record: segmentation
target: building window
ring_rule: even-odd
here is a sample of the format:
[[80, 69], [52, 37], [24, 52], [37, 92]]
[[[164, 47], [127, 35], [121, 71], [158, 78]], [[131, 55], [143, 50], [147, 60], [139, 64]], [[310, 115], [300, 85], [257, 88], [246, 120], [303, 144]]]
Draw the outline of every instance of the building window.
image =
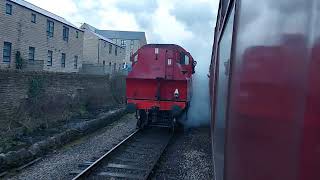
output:
[[130, 50], [133, 51], [134, 49], [134, 40], [131, 40], [130, 45]]
[[61, 60], [61, 67], [64, 68], [65, 68], [66, 62], [66, 54], [64, 53], [62, 53]]
[[118, 47], [115, 47], [115, 54], [117, 57], [118, 53]]
[[6, 6], [6, 14], [11, 15], [12, 15], [12, 5], [7, 3]]
[[106, 62], [104, 60], [103, 62], [103, 66], [105, 66]]
[[35, 48], [33, 47], [29, 47], [29, 61], [34, 61], [35, 59]]
[[8, 42], [4, 42], [3, 53], [3, 62], [11, 62], [11, 54], [12, 44]]
[[36, 23], [36, 14], [32, 13], [31, 16], [31, 21], [32, 23]]
[[47, 62], [47, 66], [52, 66], [53, 62], [52, 64], [53, 58], [53, 51], [48, 50], [50, 51], [48, 51]]
[[63, 26], [63, 40], [68, 42], [69, 34], [69, 28], [65, 26]]
[[112, 52], [112, 44], [109, 44], [109, 54], [113, 53]]
[[79, 38], [79, 31], [76, 31], [76, 38]]
[[126, 41], [125, 40], [121, 40], [121, 46], [125, 47], [126, 45]]
[[110, 61], [109, 64], [110, 68], [112, 64]]
[[54, 33], [54, 22], [50, 20], [47, 20], [47, 36], [49, 37], [53, 37]]
[[78, 67], [78, 56], [75, 56], [74, 59], [74, 69], [77, 69]]

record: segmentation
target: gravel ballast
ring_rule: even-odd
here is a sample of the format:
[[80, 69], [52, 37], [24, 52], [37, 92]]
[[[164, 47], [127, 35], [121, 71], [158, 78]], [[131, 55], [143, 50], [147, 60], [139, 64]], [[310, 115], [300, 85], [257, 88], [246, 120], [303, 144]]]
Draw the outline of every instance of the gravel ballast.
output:
[[102, 128], [123, 116], [126, 112], [124, 108], [120, 108], [122, 109], [113, 110], [106, 113], [102, 113], [95, 119], [75, 124], [73, 128], [67, 129], [60, 133], [52, 136], [48, 136], [47, 138], [32, 145], [27, 149], [23, 148], [16, 151], [11, 151], [5, 154], [0, 154], [0, 173], [6, 170], [9, 170], [13, 168], [16, 168], [30, 162], [31, 161], [46, 154], [50, 151], [56, 149], [77, 139], [84, 136], [84, 135], [89, 134], [98, 130]]
[[199, 180], [206, 180], [213, 179], [213, 170], [211, 154], [211, 147], [210, 132], [209, 128], [199, 128], [195, 129], [192, 129], [177, 135], [176, 136], [169, 145], [166, 151], [162, 156], [159, 162], [151, 179], [161, 179], [174, 180], [178, 179]]
[[75, 142], [60, 149], [53, 153], [46, 156], [42, 160], [14, 175], [6, 178], [11, 179], [55, 179], [71, 179], [70, 173], [79, 169], [78, 165], [83, 163], [86, 161], [90, 161], [94, 160], [103, 155], [106, 151], [110, 149], [116, 144], [123, 140], [124, 138], [135, 130], [136, 122], [134, 115], [130, 114], [125, 116], [104, 128], [96, 132], [78, 140]]

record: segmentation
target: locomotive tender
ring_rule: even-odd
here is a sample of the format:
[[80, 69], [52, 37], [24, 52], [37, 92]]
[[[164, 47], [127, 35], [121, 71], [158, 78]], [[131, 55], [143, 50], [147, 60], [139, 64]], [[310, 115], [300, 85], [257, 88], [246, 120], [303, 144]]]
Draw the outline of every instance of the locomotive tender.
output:
[[215, 38], [210, 73], [210, 83], [212, 111], [212, 135], [213, 155], [215, 171], [215, 180], [320, 180], [320, 158], [320, 33], [319, 29], [320, 21], [320, 0], [265, 0], [261, 1], [249, 0], [220, 0], [220, 4], [215, 32]]
[[177, 123], [176, 120], [182, 113], [188, 110], [192, 94], [192, 76], [195, 72], [196, 63], [190, 53], [178, 45], [170, 44], [150, 44], [142, 47], [131, 57], [132, 65], [132, 71], [127, 75], [126, 85], [127, 109], [132, 112], [136, 112], [137, 122], [137, 127], [142, 128], [146, 126], [152, 126], [169, 127], [173, 129]]

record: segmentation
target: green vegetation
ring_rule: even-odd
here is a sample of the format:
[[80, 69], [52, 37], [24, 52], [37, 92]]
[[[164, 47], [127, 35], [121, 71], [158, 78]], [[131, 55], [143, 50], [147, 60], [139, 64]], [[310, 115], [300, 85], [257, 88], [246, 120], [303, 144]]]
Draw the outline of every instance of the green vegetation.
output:
[[22, 59], [20, 51], [17, 51], [16, 54], [15, 58], [16, 64], [16, 69], [22, 69], [23, 65], [23, 59]]
[[38, 77], [33, 77], [29, 82], [28, 96], [32, 102], [36, 103], [39, 98], [43, 93], [44, 91], [44, 83], [42, 78]]
[[89, 114], [87, 113], [89, 113], [87, 109], [88, 109], [87, 106], [87, 104], [80, 104], [80, 106], [78, 110], [80, 117], [84, 117], [85, 116]]
[[26, 146], [26, 143], [18, 140], [18, 139], [6, 137], [0, 137], [0, 153], [5, 153], [9, 151], [13, 151], [18, 150], [22, 147]]

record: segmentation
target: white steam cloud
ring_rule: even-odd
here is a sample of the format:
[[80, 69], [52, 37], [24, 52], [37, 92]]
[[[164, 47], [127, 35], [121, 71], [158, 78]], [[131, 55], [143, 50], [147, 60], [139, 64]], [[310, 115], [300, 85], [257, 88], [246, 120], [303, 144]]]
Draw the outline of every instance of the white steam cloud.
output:
[[209, 78], [200, 73], [198, 73], [194, 75], [193, 84], [193, 95], [189, 111], [188, 112], [188, 118], [186, 122], [186, 127], [193, 127], [208, 126], [210, 121], [210, 105], [209, 84]]
[[195, 59], [198, 63], [196, 68], [196, 72], [193, 76], [193, 82], [192, 97], [190, 107], [188, 111], [188, 115], [187, 119], [184, 123], [185, 127], [188, 128], [194, 127], [209, 126], [210, 122], [210, 106], [209, 83], [209, 77], [208, 79], [209, 68], [211, 60], [211, 47], [207, 45], [205, 45], [201, 46], [206, 50], [206, 54], [199, 54], [195, 53], [194, 56], [200, 59]]

